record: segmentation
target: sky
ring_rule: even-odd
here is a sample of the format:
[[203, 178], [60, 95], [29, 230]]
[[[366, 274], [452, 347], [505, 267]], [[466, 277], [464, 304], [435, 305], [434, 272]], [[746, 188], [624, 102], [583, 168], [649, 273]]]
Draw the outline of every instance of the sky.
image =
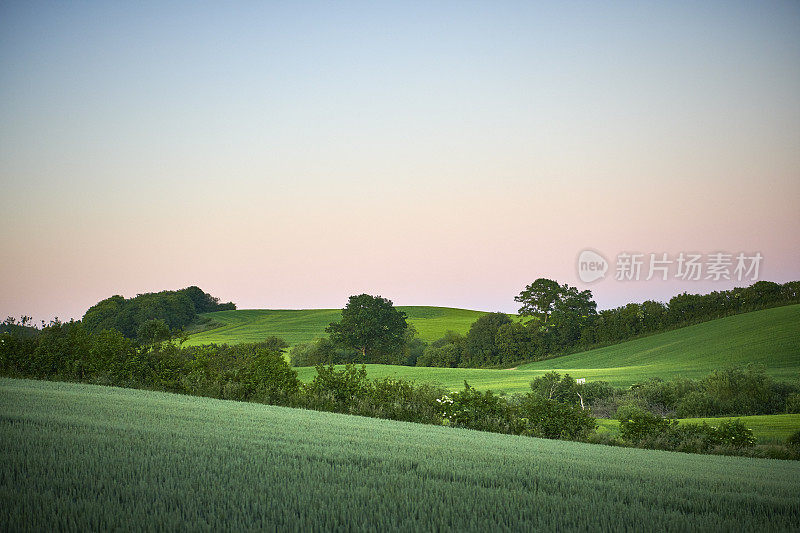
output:
[[[592, 291], [600, 309], [648, 299], [666, 300], [683, 291], [702, 293], [753, 283], [727, 279], [645, 279], [616, 279], [615, 266], [620, 253], [663, 254], [674, 260], [681, 253], [762, 255], [758, 279], [783, 282], [800, 277], [800, 2], [785, 2], [50, 2], [2, 0], [0, 14], [0, 315], [77, 318], [100, 299], [195, 285], [242, 308], [338, 308], [354, 293], [380, 294], [398, 305], [434, 305], [515, 312], [514, 296], [535, 279], [545, 277]], [[600, 253], [611, 264], [605, 279], [583, 283], [576, 258], [586, 248]]]

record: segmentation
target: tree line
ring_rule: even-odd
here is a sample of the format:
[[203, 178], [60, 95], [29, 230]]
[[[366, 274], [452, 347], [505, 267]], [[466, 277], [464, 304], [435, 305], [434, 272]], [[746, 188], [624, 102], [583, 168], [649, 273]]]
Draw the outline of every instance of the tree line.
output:
[[361, 295], [351, 297], [342, 313], [342, 320], [328, 326], [329, 337], [294, 346], [290, 353], [293, 366], [312, 366], [317, 364], [378, 363], [417, 366], [484, 368], [509, 366], [619, 342], [736, 314], [800, 302], [800, 281], [781, 284], [762, 280], [748, 287], [712, 292], [704, 295], [684, 293], [674, 296], [668, 303], [645, 301], [598, 312], [591, 293], [541, 277], [529, 285], [514, 299], [522, 305], [515, 319], [502, 312], [488, 313], [478, 318], [465, 335], [450, 331], [443, 337], [431, 343], [420, 340], [402, 312], [394, 309], [391, 301], [379, 296]]

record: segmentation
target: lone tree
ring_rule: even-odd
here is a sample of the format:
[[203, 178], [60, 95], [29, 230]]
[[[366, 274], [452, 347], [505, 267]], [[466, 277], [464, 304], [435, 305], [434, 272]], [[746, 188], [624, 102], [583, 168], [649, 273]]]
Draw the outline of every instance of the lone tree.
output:
[[559, 301], [562, 288], [556, 281], [544, 278], [539, 278], [527, 286], [519, 295], [515, 297], [515, 300], [523, 305], [517, 313], [521, 316], [529, 316], [538, 318], [541, 322], [546, 324], [558, 301]]
[[342, 318], [340, 322], [332, 322], [326, 329], [332, 341], [341, 346], [358, 350], [364, 358], [377, 352], [386, 353], [403, 345], [403, 335], [407, 327], [405, 312], [396, 310], [391, 301], [380, 296], [373, 296], [365, 294], [355, 296], [350, 296], [347, 305], [342, 311]]

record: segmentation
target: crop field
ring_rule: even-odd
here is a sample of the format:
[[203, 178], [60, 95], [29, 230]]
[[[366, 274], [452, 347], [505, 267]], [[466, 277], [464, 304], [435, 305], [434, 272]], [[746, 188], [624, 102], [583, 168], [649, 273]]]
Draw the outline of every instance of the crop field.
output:
[[[711, 425], [715, 425], [724, 420], [739, 419], [751, 430], [759, 443], [783, 443], [792, 434], [800, 429], [800, 414], [781, 414], [777, 415], [764, 415], [733, 417], [699, 418], [678, 419], [678, 423], [700, 423], [705, 422]], [[598, 419], [598, 426], [613, 433], [618, 432], [619, 424], [618, 420]]]
[[278, 529], [283, 530], [483, 530], [712, 530], [773, 531], [795, 529], [800, 521], [800, 462], [682, 454], [529, 438], [160, 393], [85, 385], [4, 379], [0, 381], [0, 515], [0, 530]]
[[[800, 304], [737, 315], [646, 337], [611, 346], [522, 365], [516, 369], [478, 369], [411, 367], [384, 365], [366, 365], [369, 377], [374, 378], [389, 376], [439, 384], [453, 390], [462, 388], [465, 379], [475, 388], [483, 390], [489, 389], [511, 393], [528, 391], [530, 380], [551, 370], [590, 380], [605, 380], [615, 386], [624, 387], [651, 377], [669, 378], [674, 377], [700, 378], [717, 369], [732, 365], [752, 363], [764, 364], [767, 374], [777, 379], [800, 383]], [[310, 381], [315, 374], [314, 368], [297, 368], [299, 376], [303, 381]]]
[[[314, 309], [310, 310], [241, 310], [206, 313], [201, 315], [223, 325], [217, 328], [191, 335], [186, 345], [196, 345], [214, 343], [223, 343], [232, 344], [260, 341], [269, 336], [274, 335], [282, 338], [292, 345], [326, 336], [325, 329], [330, 323], [341, 319], [341, 309]], [[407, 314], [408, 322], [416, 328], [421, 339], [430, 342], [440, 338], [449, 330], [465, 334], [473, 322], [485, 312], [442, 307], [419, 306], [397, 307]]]

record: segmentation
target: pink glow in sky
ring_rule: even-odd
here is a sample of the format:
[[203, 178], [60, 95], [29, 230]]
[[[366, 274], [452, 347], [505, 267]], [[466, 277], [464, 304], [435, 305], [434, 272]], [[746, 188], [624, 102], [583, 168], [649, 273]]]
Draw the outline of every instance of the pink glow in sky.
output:
[[800, 4], [782, 3], [639, 6], [516, 4], [321, 4], [212, 7], [189, 4], [81, 5], [11, 2], [0, 7], [0, 315], [76, 318], [101, 298], [196, 285], [242, 308], [336, 308], [357, 292], [380, 294], [400, 305], [436, 305], [514, 312], [514, 295], [539, 276], [591, 289], [601, 309], [644, 299], [666, 299], [679, 292], [706, 292], [749, 283], [675, 280], [581, 284], [574, 265], [579, 251], [592, 247], [611, 259], [621, 252], [759, 252], [765, 257], [759, 278], [783, 282], [800, 276]]

